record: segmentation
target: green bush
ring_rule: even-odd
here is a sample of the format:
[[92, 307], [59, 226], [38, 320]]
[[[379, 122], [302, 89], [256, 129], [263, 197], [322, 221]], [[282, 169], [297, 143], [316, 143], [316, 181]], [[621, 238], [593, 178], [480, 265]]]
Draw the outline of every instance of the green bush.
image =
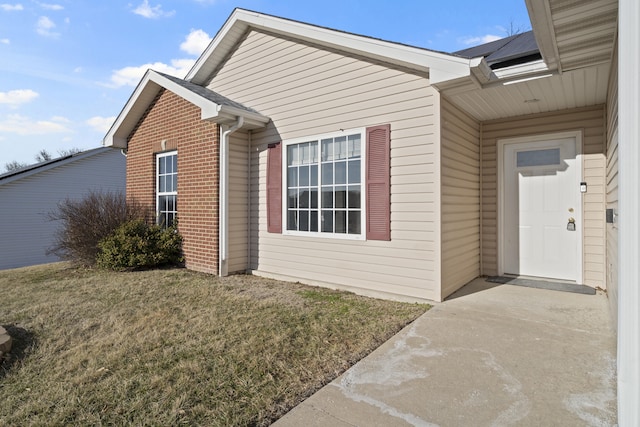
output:
[[182, 238], [175, 227], [163, 228], [157, 225], [150, 225], [139, 219], [125, 222], [111, 234], [102, 240], [99, 244], [100, 251], [97, 256], [97, 266], [103, 268], [113, 270], [127, 270], [148, 268], [165, 265], [175, 265], [182, 262], [181, 249]]

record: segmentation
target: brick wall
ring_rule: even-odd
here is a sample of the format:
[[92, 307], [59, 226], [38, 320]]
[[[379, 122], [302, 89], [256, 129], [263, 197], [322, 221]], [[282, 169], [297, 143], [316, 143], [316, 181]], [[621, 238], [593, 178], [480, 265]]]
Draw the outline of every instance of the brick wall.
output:
[[134, 130], [129, 137], [127, 159], [127, 197], [136, 199], [155, 212], [156, 177], [156, 154], [162, 151], [162, 140], [166, 141], [166, 151], [177, 150], [178, 168], [178, 226], [183, 239], [183, 248], [187, 268], [199, 271], [218, 274], [218, 227], [219, 137], [218, 126], [214, 123], [201, 121], [199, 109], [170, 91], [162, 90], [151, 104]]

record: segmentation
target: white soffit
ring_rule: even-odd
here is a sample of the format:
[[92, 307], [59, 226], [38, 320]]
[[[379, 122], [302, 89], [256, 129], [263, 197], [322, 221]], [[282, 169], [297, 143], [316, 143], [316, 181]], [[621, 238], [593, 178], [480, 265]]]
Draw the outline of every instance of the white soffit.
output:
[[220, 30], [186, 77], [187, 80], [200, 85], [205, 85], [219, 66], [242, 39], [250, 28], [265, 31], [281, 36], [299, 40], [388, 63], [430, 74], [431, 79], [444, 80], [469, 76], [470, 60], [447, 54], [334, 30], [241, 9], [236, 9]]
[[483, 121], [539, 113], [604, 104], [606, 100], [606, 95], [610, 64], [602, 64], [598, 66], [569, 71], [562, 74], [547, 72], [525, 75], [519, 80], [503, 81], [487, 84], [481, 87], [471, 84], [443, 90], [444, 94], [450, 101], [477, 119]]

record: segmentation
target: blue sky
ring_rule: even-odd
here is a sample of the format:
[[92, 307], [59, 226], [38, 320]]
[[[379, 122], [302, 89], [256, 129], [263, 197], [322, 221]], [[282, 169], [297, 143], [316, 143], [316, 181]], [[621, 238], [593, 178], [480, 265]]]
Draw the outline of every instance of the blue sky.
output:
[[374, 0], [360, 1], [338, 0], [309, 1], [299, 0], [57, 0], [38, 1], [30, 0], [6, 2], [0, 0], [0, 154], [0, 174], [7, 162], [33, 163], [35, 156], [42, 148], [57, 156], [58, 151], [72, 148], [87, 149], [98, 147], [114, 118], [121, 110], [147, 67], [183, 78], [235, 7], [239, 7], [346, 31], [441, 51], [450, 52], [506, 36], [511, 25], [522, 30], [531, 29], [524, 0], [458, 0], [438, 1]]

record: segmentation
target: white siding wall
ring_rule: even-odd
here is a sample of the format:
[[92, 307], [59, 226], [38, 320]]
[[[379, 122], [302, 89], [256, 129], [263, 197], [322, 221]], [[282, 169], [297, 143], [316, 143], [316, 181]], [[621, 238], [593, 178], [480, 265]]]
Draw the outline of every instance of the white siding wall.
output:
[[442, 100], [441, 107], [441, 133], [442, 143], [441, 154], [442, 220], [442, 297], [446, 297], [480, 275], [480, 128], [479, 123], [446, 100]]
[[[438, 223], [439, 187], [436, 183], [439, 153], [438, 142], [438, 95], [426, 78], [315, 47], [252, 31], [209, 84], [210, 89], [252, 108], [273, 119], [267, 129], [254, 132], [252, 136], [251, 204], [252, 226], [251, 232], [252, 252], [251, 266], [258, 274], [275, 275], [305, 282], [352, 289], [361, 293], [380, 294], [435, 299], [440, 299], [439, 227]], [[391, 241], [355, 241], [280, 235], [266, 232], [266, 144], [288, 139], [386, 123], [391, 123]]]
[[12, 268], [58, 261], [57, 257], [46, 255], [46, 250], [51, 246], [53, 235], [59, 224], [47, 220], [47, 214], [55, 209], [58, 203], [66, 198], [79, 199], [90, 190], [125, 191], [125, 166], [126, 160], [119, 150], [107, 149], [100, 153], [80, 159], [4, 184], [0, 180], [0, 234], [2, 241], [0, 248], [0, 269]]
[[508, 119], [484, 122], [482, 137], [483, 197], [482, 204], [483, 226], [483, 273], [487, 275], [497, 275], [497, 179], [496, 175], [497, 159], [497, 139], [576, 130], [583, 130], [583, 177], [588, 185], [588, 193], [583, 196], [583, 280], [585, 285], [605, 287], [605, 160], [604, 150], [605, 142], [604, 110], [602, 106], [598, 106]]
[[[618, 50], [616, 45], [613, 58], [608, 91], [607, 108], [607, 127], [606, 184], [606, 207], [618, 211]], [[608, 296], [614, 321], [613, 323], [617, 328], [618, 298], [618, 225], [614, 224], [606, 224], [606, 258], [607, 262], [606, 269], [607, 275], [606, 279]]]

